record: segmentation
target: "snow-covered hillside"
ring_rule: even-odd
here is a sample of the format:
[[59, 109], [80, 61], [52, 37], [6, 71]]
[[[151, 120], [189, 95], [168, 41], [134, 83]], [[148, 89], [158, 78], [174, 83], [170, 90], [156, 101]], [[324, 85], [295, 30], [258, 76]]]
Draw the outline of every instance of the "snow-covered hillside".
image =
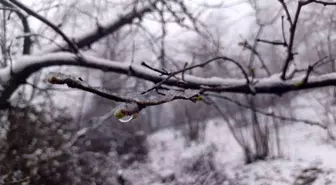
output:
[[[215, 119], [208, 122], [205, 135], [205, 141], [200, 144], [196, 144], [186, 147], [183, 139], [177, 131], [172, 129], [168, 129], [160, 131], [150, 136], [148, 140], [150, 148], [150, 159], [145, 168], [151, 169], [153, 173], [138, 175], [133, 174], [133, 178], [139, 183], [146, 179], [146, 184], [157, 183], [156, 176], [173, 178], [174, 180], [159, 182], [162, 184], [196, 184], [196, 180], [201, 185], [197, 179], [200, 174], [189, 173], [187, 169], [192, 167], [194, 170], [196, 164], [202, 163], [201, 168], [206, 168], [203, 163], [208, 160], [213, 160], [216, 170], [210, 170], [206, 177], [202, 178], [205, 184], [267, 184], [284, 185], [293, 184], [297, 185], [302, 184], [312, 184], [316, 185], [327, 184], [336, 184], [336, 148], [332, 141], [329, 140], [326, 130], [317, 126], [313, 126], [302, 123], [287, 124], [280, 127], [280, 137], [283, 153], [283, 157], [260, 161], [247, 165], [243, 165], [243, 154], [224, 121], [219, 119]], [[311, 99], [308, 93], [305, 97], [301, 96], [292, 101], [298, 108], [294, 111], [297, 117], [318, 121], [323, 121], [327, 115], [325, 110], [321, 111], [320, 103]], [[216, 177], [217, 181], [208, 179]], [[207, 169], [203, 171], [207, 174]]]

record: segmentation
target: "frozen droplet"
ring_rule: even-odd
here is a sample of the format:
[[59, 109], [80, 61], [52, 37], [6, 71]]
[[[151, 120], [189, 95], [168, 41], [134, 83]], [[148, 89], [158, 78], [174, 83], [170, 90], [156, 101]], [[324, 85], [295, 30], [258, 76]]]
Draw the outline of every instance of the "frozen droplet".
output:
[[118, 119], [120, 122], [128, 122], [132, 120], [134, 116], [132, 115], [128, 115], [126, 116], [122, 117], [124, 118]]
[[[134, 105], [130, 104], [123, 104], [121, 105], [115, 110], [114, 115], [120, 122], [128, 122], [136, 118], [137, 118], [138, 114], [137, 110], [135, 110], [133, 109], [138, 107], [131, 107]], [[133, 112], [133, 114], [131, 115], [126, 115], [129, 114], [131, 112]]]

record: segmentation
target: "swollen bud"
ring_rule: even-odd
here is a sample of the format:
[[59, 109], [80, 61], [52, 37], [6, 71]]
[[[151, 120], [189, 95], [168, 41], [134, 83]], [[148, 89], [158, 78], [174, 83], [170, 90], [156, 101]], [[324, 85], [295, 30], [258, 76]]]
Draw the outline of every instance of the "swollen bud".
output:
[[200, 95], [197, 95], [195, 98], [196, 101], [202, 101], [203, 99], [204, 98]]
[[195, 102], [200, 101], [204, 101], [203, 97], [201, 95], [197, 95], [193, 97], [190, 99], [190, 100], [195, 103]]
[[249, 69], [251, 74], [254, 74], [255, 70], [252, 66], [250, 69]]
[[126, 103], [119, 105], [117, 109], [115, 110], [114, 115], [120, 122], [128, 122], [138, 117], [139, 111], [141, 110], [138, 104], [134, 103]]
[[57, 78], [53, 76], [48, 78], [48, 82], [52, 84], [56, 83], [57, 79]]
[[303, 86], [305, 82], [303, 81], [301, 81], [295, 84], [293, 85], [298, 88], [302, 86], [302, 84]]
[[118, 120], [123, 118], [127, 115], [126, 114], [125, 115], [121, 109], [117, 109], [114, 113], [114, 115]]
[[128, 122], [132, 120], [137, 118], [138, 117], [138, 113], [135, 113], [131, 115], [126, 114], [123, 110], [119, 108], [120, 109], [118, 109], [114, 112], [114, 116], [121, 122]]

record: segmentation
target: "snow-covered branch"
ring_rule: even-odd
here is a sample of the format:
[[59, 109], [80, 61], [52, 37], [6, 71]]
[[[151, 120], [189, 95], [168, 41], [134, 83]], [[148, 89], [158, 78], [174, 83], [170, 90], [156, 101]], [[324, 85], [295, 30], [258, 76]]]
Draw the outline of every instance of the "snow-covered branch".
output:
[[[12, 94], [20, 85], [25, 83], [26, 79], [35, 72], [43, 68], [53, 66], [62, 66], [66, 65], [71, 66], [78, 66], [85, 67], [132, 76], [145, 80], [157, 83], [165, 79], [166, 77], [157, 72], [140, 65], [114, 61], [91, 56], [83, 55], [83, 59], [79, 59], [77, 55], [67, 52], [57, 52], [55, 53], [47, 54], [40, 56], [25, 56], [12, 64], [14, 65], [0, 69], [0, 80], [3, 90], [0, 98], [0, 102], [4, 103], [9, 99]], [[256, 94], [263, 93], [276, 94], [280, 95], [287, 92], [326, 86], [331, 86], [336, 84], [336, 72], [317, 76], [311, 76], [307, 82], [302, 83], [306, 77], [305, 73], [291, 79], [284, 81], [280, 78], [280, 74], [275, 74], [270, 77], [254, 79], [253, 88]], [[181, 75], [176, 78], [170, 78], [163, 82], [164, 85], [174, 86], [189, 89], [196, 89], [204, 91], [217, 92], [243, 93], [247, 94], [251, 93], [251, 84], [247, 84], [244, 78], [239, 79], [214, 77], [206, 78], [184, 74], [183, 84], [181, 82], [182, 78]]]
[[[297, 76], [291, 75], [284, 81], [284, 75], [291, 74], [289, 60], [291, 62], [293, 53], [291, 47], [289, 47], [285, 70], [280, 74], [274, 74], [269, 77], [256, 79], [248, 76], [238, 62], [233, 61], [240, 68], [245, 77], [240, 79], [228, 78], [221, 78], [217, 77], [205, 78], [189, 75], [178, 72], [173, 73], [169, 76], [141, 65], [130, 64], [125, 62], [118, 62], [91, 56], [73, 54], [69, 52], [60, 52], [60, 50], [68, 50], [70, 44], [65, 42], [61, 44], [61, 48], [55, 47], [47, 48], [34, 55], [22, 57], [9, 66], [0, 70], [0, 85], [2, 85], [0, 100], [1, 104], [5, 105], [15, 90], [22, 84], [26, 83], [26, 79], [32, 74], [45, 67], [66, 65], [73, 66], [78, 66], [97, 69], [132, 76], [159, 84], [156, 86], [166, 85], [179, 87], [185, 89], [197, 89], [203, 92], [207, 91], [220, 93], [223, 92], [254, 94], [263, 93], [276, 94], [280, 95], [287, 92], [319, 87], [330, 86], [336, 84], [336, 73], [331, 73], [318, 76], [313, 76], [309, 73]], [[105, 36], [118, 30], [125, 25], [130, 24], [137, 18], [141, 19], [147, 13], [154, 11], [156, 3], [160, 0], [150, 1], [145, 5], [138, 9], [133, 9], [121, 16], [116, 20], [109, 23], [104, 26], [99, 25], [94, 29], [74, 40], [78, 48], [89, 46]], [[224, 60], [229, 60], [226, 56]], [[294, 22], [297, 22], [297, 17]], [[5, 108], [7, 106], [0, 106]]]

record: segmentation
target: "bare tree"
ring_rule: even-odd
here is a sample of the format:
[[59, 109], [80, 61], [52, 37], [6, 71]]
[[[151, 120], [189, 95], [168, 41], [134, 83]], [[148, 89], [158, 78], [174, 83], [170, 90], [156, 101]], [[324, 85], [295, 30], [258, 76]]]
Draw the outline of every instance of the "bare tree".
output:
[[[309, 120], [280, 116], [276, 111], [272, 113], [261, 110], [258, 106], [258, 99], [252, 96], [269, 94], [281, 96], [286, 93], [331, 86], [336, 82], [334, 71], [322, 69], [328, 64], [334, 65], [331, 32], [326, 41], [318, 45], [318, 55], [307, 55], [314, 52], [308, 49], [304, 56], [300, 55], [302, 43], [310, 46], [317, 43], [308, 43], [309, 39], [316, 38], [317, 31], [301, 34], [303, 29], [316, 27], [317, 23], [307, 19], [308, 15], [318, 15], [313, 9], [324, 6], [332, 13], [336, 3], [329, 1], [310, 0], [288, 1], [278, 0], [276, 15], [272, 16], [268, 22], [257, 17], [257, 27], [251, 37], [240, 40], [237, 46], [232, 46], [232, 50], [241, 49], [242, 53], [224, 52], [220, 40], [207, 30], [201, 15], [208, 7], [199, 12], [195, 11], [182, 0], [134, 0], [121, 3], [110, 1], [101, 1], [97, 3], [87, 3], [80, 1], [46, 3], [38, 9], [34, 6], [29, 6], [19, 0], [2, 0], [1, 5], [1, 32], [0, 47], [2, 56], [0, 74], [0, 108], [8, 118], [6, 122], [9, 128], [8, 142], [7, 157], [10, 169], [24, 168], [27, 177], [34, 177], [36, 183], [41, 176], [48, 176], [41, 167], [37, 176], [35, 167], [45, 163], [44, 169], [56, 159], [72, 162], [76, 161], [88, 166], [81, 157], [88, 155], [84, 152], [78, 152], [75, 146], [99, 140], [85, 138], [88, 132], [98, 132], [105, 121], [114, 115], [120, 120], [135, 116], [147, 110], [153, 115], [157, 107], [171, 102], [206, 103], [208, 97], [222, 98], [250, 111], [252, 120], [252, 136], [255, 142], [253, 146], [246, 144], [246, 135], [240, 130], [233, 130], [239, 142], [245, 150], [255, 150], [255, 156], [249, 156], [249, 161], [266, 157], [271, 149], [268, 140], [270, 127], [262, 125], [256, 115], [260, 114], [282, 120], [300, 121], [326, 128], [328, 126]], [[63, 129], [64, 123], [69, 122], [68, 116], [57, 122], [50, 121], [48, 117], [41, 121], [34, 121], [36, 116], [41, 116], [39, 110], [30, 104], [43, 95], [51, 107], [45, 109], [52, 113], [57, 112], [49, 90], [62, 94], [57, 85], [63, 85], [95, 94], [114, 102], [111, 106], [116, 106], [115, 102], [123, 104], [115, 110], [104, 114], [98, 119], [92, 119], [90, 123], [75, 129], [70, 126]], [[209, 45], [203, 44], [196, 51], [191, 47], [192, 59], [179, 60], [168, 41], [170, 23], [182, 29], [195, 33], [202, 38], [211, 40], [215, 49], [208, 53], [201, 55], [199, 50], [209, 50]], [[73, 73], [58, 73], [55, 66], [71, 66], [75, 69], [95, 69], [104, 73], [104, 77], [109, 81], [100, 86], [92, 85], [80, 76]], [[188, 120], [191, 139], [199, 136], [199, 130], [204, 130], [202, 123], [209, 115], [201, 115], [193, 121]], [[136, 48], [138, 40], [132, 34], [146, 36], [146, 52]], [[67, 132], [67, 134], [55, 134], [52, 139], [45, 142], [35, 140], [33, 135], [39, 135], [43, 138], [54, 132]], [[104, 16], [110, 6], [120, 7], [122, 13], [114, 15], [114, 17]], [[44, 123], [51, 128], [37, 125], [29, 130], [28, 124], [17, 124], [24, 121], [31, 123]], [[159, 31], [149, 29], [145, 21], [155, 21]], [[106, 173], [87, 172], [90, 178], [97, 176], [107, 179]], [[107, 153], [111, 145], [89, 149], [93, 151], [101, 150]], [[182, 116], [196, 112], [197, 107], [187, 106], [188, 113], [183, 112]], [[48, 84], [41, 80], [46, 69], [54, 71], [46, 76]], [[109, 130], [114, 134], [133, 135], [119, 130]], [[250, 1], [258, 14], [259, 9], [257, 1]], [[52, 17], [47, 14], [53, 11], [63, 15]], [[79, 155], [73, 158], [66, 156], [70, 151]], [[18, 134], [24, 129], [28, 134], [21, 138]], [[37, 22], [42, 26], [37, 31], [33, 25]], [[279, 30], [274, 36], [267, 33], [275, 29]], [[66, 167], [68, 174], [73, 171], [71, 165]], [[114, 84], [110, 78], [123, 79]], [[74, 171], [75, 174], [85, 176], [83, 171]], [[212, 72], [221, 73], [214, 78]], [[29, 164], [24, 164], [24, 160], [29, 159]], [[136, 82], [126, 86], [125, 82]], [[90, 13], [90, 6], [96, 7]], [[203, 110], [210, 108], [204, 104]], [[21, 158], [16, 158], [18, 150]], [[79, 18], [85, 14], [85, 20]], [[113, 87], [105, 84], [113, 83]], [[126, 152], [119, 148], [120, 153]], [[69, 26], [75, 30], [69, 31]], [[141, 55], [151, 55], [145, 58]], [[123, 90], [128, 89], [128, 94]], [[326, 30], [332, 30], [332, 26]]]
[[[79, 38], [74, 39], [70, 39], [58, 28], [21, 3], [16, 1], [11, 1], [11, 3], [31, 15], [41, 20], [57, 32], [65, 41], [62, 45], [64, 50], [69, 50], [66, 52], [59, 52], [59, 48], [52, 48], [39, 52], [38, 58], [33, 55], [24, 57], [16, 62], [13, 62], [13, 66], [4, 68], [0, 72], [4, 74], [2, 82], [8, 86], [4, 89], [1, 98], [2, 102], [6, 102], [2, 107], [7, 108], [9, 103], [7, 100], [18, 87], [33, 73], [45, 67], [56, 65], [68, 65], [83, 66], [126, 74], [147, 80], [156, 82], [163, 81], [156, 85], [154, 89], [163, 85], [167, 85], [200, 90], [204, 93], [208, 91], [219, 92], [254, 93], [272, 93], [281, 95], [286, 92], [332, 85], [334, 79], [329, 74], [317, 75], [318, 76], [311, 75], [315, 68], [324, 63], [322, 59], [307, 68], [302, 70], [304, 74], [298, 75], [298, 69], [291, 65], [294, 58], [295, 52], [293, 48], [295, 40], [296, 30], [299, 20], [299, 16], [302, 9], [309, 6], [328, 5], [332, 6], [335, 3], [316, 1], [299, 1], [295, 14], [292, 18], [285, 3], [282, 4], [285, 11], [290, 29], [288, 36], [284, 38], [283, 43], [287, 49], [287, 56], [285, 59], [282, 72], [278, 74], [274, 74], [270, 77], [251, 80], [246, 71], [237, 61], [229, 57], [221, 57], [216, 59], [218, 59], [235, 63], [241, 71], [245, 79], [241, 79], [231, 80], [219, 78], [201, 78], [188, 75], [184, 75], [184, 81], [182, 84], [177, 76], [185, 71], [204, 66], [216, 60], [212, 60], [205, 62], [200, 65], [190, 66], [172, 73], [167, 73], [160, 71], [154, 71], [143, 66], [133, 65], [122, 65], [81, 53], [79, 49], [90, 45], [101, 38], [117, 29], [121, 26], [130, 22], [134, 19], [138, 18], [147, 13], [155, 10], [157, 1], [147, 3], [139, 9], [133, 10], [122, 18], [105, 26], [101, 26], [95, 31], [90, 32]], [[276, 45], [275, 41], [265, 40], [260, 41]], [[164, 78], [159, 75], [167, 75]], [[183, 10], [186, 7], [180, 6]], [[12, 74], [9, 79], [8, 74]], [[280, 74], [281, 79], [277, 79]]]

